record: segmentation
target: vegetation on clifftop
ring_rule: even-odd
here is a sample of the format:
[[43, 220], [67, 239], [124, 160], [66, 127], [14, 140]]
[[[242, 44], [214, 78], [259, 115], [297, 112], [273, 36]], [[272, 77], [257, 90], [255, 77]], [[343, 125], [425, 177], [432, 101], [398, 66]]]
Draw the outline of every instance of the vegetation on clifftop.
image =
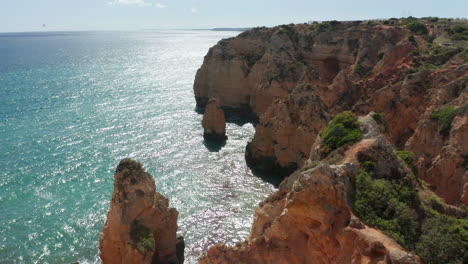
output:
[[417, 227], [417, 218], [415, 213], [409, 205], [413, 203], [415, 195], [411, 182], [411, 178], [404, 178], [400, 180], [392, 181], [385, 179], [373, 179], [373, 173], [362, 170], [358, 173], [355, 183], [354, 209], [359, 217], [361, 217], [368, 225], [375, 226], [383, 230], [403, 246], [413, 245]]
[[467, 41], [468, 39], [468, 24], [464, 24], [466, 25], [460, 26], [459, 25], [451, 27], [450, 32], [452, 41], [453, 40], [463, 40]]
[[424, 24], [423, 24], [419, 22], [414, 21], [407, 24], [406, 27], [414, 33], [420, 35], [425, 35], [429, 32], [428, 31]]
[[[425, 204], [420, 201], [416, 192], [418, 188], [415, 184], [415, 178], [411, 173], [397, 176], [393, 175], [392, 180], [375, 174], [376, 164], [371, 161], [367, 161], [362, 164], [363, 169], [358, 174], [354, 182], [353, 207], [355, 212], [366, 224], [379, 228], [407, 249], [415, 251], [427, 264], [468, 263], [468, 219], [460, 219], [439, 213], [432, 209], [430, 204]], [[411, 152], [399, 151], [398, 154], [411, 168], [414, 157]]]
[[468, 263], [468, 219], [458, 219], [441, 214], [431, 210], [426, 211], [427, 216], [422, 222], [419, 240], [416, 245], [415, 249], [418, 255], [428, 264]]
[[338, 115], [331, 121], [329, 125], [324, 131], [322, 135], [322, 145], [329, 150], [333, 150], [337, 148], [346, 144], [353, 144], [360, 141], [362, 138], [362, 133], [359, 128], [359, 122], [357, 118], [353, 113], [349, 112], [345, 112], [345, 113]]

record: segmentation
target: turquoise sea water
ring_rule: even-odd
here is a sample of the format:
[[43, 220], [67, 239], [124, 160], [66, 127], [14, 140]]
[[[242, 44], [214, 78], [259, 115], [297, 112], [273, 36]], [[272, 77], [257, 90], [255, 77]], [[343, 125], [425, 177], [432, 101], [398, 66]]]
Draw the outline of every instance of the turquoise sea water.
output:
[[254, 211], [260, 201], [274, 190], [271, 185], [252, 175], [244, 160], [244, 147], [255, 131], [250, 124], [243, 125], [227, 124], [229, 138], [226, 145], [218, 152], [210, 152], [203, 143], [201, 121], [202, 116], [195, 112], [192, 87], [195, 74], [209, 48], [222, 38], [234, 36], [235, 32], [188, 31], [143, 31], [139, 32], [77, 32], [0, 34], [0, 263], [98, 263], [98, 240], [106, 217], [113, 188], [113, 173], [120, 159], [128, 157], [140, 160], [156, 180], [157, 190], [170, 199], [171, 205], [179, 210], [180, 234], [186, 236], [186, 263], [195, 263], [200, 254], [214, 243], [232, 243], [243, 240], [249, 232]]

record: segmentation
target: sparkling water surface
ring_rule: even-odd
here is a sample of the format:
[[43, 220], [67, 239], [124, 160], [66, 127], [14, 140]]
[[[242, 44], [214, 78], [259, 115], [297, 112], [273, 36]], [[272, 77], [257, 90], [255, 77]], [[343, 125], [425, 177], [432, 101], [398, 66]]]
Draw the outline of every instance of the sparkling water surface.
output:
[[221, 39], [233, 36], [239, 32], [186, 31], [142, 31], [138, 32], [84, 32], [16, 33], [0, 34], [0, 263], [99, 263], [98, 250], [99, 236], [105, 221], [113, 188], [113, 173], [120, 159], [127, 157], [138, 159], [155, 178], [158, 191], [170, 199], [170, 204], [179, 211], [179, 233], [186, 238], [186, 263], [196, 263], [199, 256], [213, 243], [233, 243], [244, 240], [250, 230], [254, 211], [260, 201], [275, 189], [272, 185], [253, 175], [245, 164], [244, 151], [246, 143], [253, 136], [254, 128], [249, 124], [242, 125], [228, 124], [227, 131], [229, 138], [226, 145], [218, 152], [211, 152], [203, 143], [201, 121], [202, 116], [194, 111], [193, 83], [195, 74], [209, 48]]

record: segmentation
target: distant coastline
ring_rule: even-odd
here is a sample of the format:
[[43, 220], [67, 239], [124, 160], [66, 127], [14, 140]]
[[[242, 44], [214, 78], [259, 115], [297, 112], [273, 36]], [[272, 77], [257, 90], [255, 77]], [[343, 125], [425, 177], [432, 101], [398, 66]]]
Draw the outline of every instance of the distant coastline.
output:
[[250, 27], [246, 27], [248, 28], [216, 28], [210, 29], [213, 31], [246, 31], [252, 28]]

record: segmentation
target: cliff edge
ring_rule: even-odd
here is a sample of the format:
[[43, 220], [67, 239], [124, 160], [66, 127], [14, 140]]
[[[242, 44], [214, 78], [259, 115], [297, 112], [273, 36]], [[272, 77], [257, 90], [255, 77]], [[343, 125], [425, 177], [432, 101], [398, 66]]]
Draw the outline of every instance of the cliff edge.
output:
[[406, 163], [402, 154], [396, 151], [385, 135], [380, 132], [384, 128], [378, 125], [372, 114], [357, 119], [350, 113], [337, 116], [323, 132], [312, 148], [310, 158], [305, 165], [282, 182], [278, 191], [261, 203], [255, 214], [251, 233], [247, 239], [233, 247], [222, 245], [214, 245], [199, 261], [203, 264], [239, 263], [397, 263], [411, 264], [422, 263], [421, 256], [425, 263], [462, 263], [468, 259], [468, 249], [465, 240], [468, 234], [466, 211], [443, 203], [415, 177], [410, 167], [412, 163]]
[[467, 120], [468, 84], [468, 41], [464, 36], [468, 31], [465, 20], [438, 19], [434, 18], [418, 19], [411, 18], [393, 19], [378, 21], [328, 22], [279, 26], [271, 28], [255, 28], [242, 33], [236, 37], [222, 40], [210, 49], [196, 75], [194, 90], [196, 102], [199, 107], [205, 107], [209, 99], [216, 98], [226, 114], [235, 113], [251, 117], [256, 126], [254, 138], [246, 147], [246, 160], [252, 168], [287, 177], [308, 160], [311, 148], [319, 133], [334, 116], [347, 110], [363, 115], [372, 111], [381, 114], [381, 120], [386, 125], [384, 133], [398, 149], [413, 152], [416, 160], [417, 176], [431, 185], [431, 189], [451, 204], [459, 204], [468, 202], [467, 168], [468, 146], [466, 124]]

